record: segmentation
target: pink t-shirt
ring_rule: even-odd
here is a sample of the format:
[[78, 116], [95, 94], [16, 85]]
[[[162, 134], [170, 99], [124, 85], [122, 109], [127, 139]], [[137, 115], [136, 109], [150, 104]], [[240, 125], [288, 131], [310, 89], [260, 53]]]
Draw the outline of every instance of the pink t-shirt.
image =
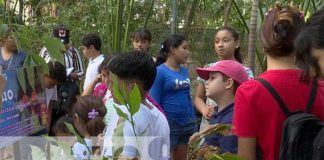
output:
[[102, 97], [104, 97], [107, 90], [107, 85], [105, 83], [101, 82], [102, 83], [97, 84], [92, 94], [92, 95]]
[[[234, 117], [233, 121], [234, 127], [233, 131], [238, 137], [245, 138], [256, 138], [257, 143], [260, 147], [263, 155], [263, 160], [274, 160], [279, 159], [279, 154], [283, 124], [286, 118], [284, 114], [272, 96], [261, 83], [255, 80], [251, 80], [244, 83], [238, 88], [235, 97]], [[269, 70], [260, 75], [261, 78], [265, 79], [273, 86], [289, 109], [290, 112], [298, 110], [302, 110], [305, 111], [307, 101], [309, 100], [311, 86], [299, 82], [300, 70], [291, 69], [289, 70]], [[312, 113], [319, 117], [322, 120], [324, 120], [324, 82], [319, 82], [318, 90], [317, 92], [315, 101], [312, 109]]]

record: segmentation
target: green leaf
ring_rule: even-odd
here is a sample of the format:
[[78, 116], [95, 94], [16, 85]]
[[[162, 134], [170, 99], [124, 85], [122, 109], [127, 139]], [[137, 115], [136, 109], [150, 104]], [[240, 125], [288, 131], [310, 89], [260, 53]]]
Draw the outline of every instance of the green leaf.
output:
[[229, 153], [225, 153], [221, 155], [219, 155], [213, 154], [207, 157], [209, 158], [206, 159], [211, 160], [240, 160], [240, 158], [236, 155]]
[[113, 85], [113, 91], [114, 99], [115, 97], [117, 101], [123, 105], [124, 105], [126, 104], [124, 99], [122, 95], [121, 96], [120, 88], [118, 83], [117, 76], [113, 74], [112, 76], [113, 78], [113, 83], [112, 81]]
[[76, 136], [77, 140], [77, 142], [78, 142], [86, 146], [89, 152], [91, 153], [90, 150], [85, 141], [78, 133], [75, 129], [72, 124], [64, 122], [71, 133]]
[[28, 80], [33, 90], [35, 90], [35, 72], [34, 67], [28, 67], [26, 68], [27, 76]]
[[130, 97], [129, 100], [130, 112], [132, 116], [139, 110], [141, 102], [141, 94], [139, 88], [137, 84], [136, 83], [132, 90], [129, 97]]
[[6, 32], [8, 29], [9, 28], [7, 24], [1, 24], [0, 27], [0, 37], [4, 37], [6, 33]]
[[129, 119], [126, 113], [124, 113], [121, 109], [116, 106], [114, 105], [116, 104], [113, 104], [114, 108], [115, 108], [118, 115], [120, 117], [124, 118], [129, 121]]
[[32, 159], [42, 160], [46, 160], [46, 155], [44, 151], [38, 147], [34, 146], [35, 145], [30, 145]]
[[48, 52], [50, 56], [50, 57], [59, 62], [63, 64], [65, 64], [64, 61], [64, 57], [62, 52], [61, 51], [61, 50], [65, 50], [65, 46], [64, 45], [59, 39], [46, 36], [44, 37], [43, 38], [43, 42], [48, 51]]
[[113, 149], [112, 154], [113, 152], [114, 157], [118, 157], [121, 153], [123, 150], [125, 142], [124, 141], [123, 135], [123, 131], [125, 123], [125, 118], [121, 117], [120, 116], [117, 124], [117, 128], [115, 130], [114, 134], [112, 138]]
[[32, 60], [32, 65], [39, 66], [39, 64], [42, 68], [45, 74], [49, 74], [49, 68], [47, 64], [43, 58], [42, 58], [37, 54], [31, 54], [27, 55], [30, 56]]
[[[59, 146], [63, 151], [68, 159], [74, 159], [73, 155], [71, 153], [71, 146], [65, 142], [64, 141], [60, 141], [54, 138], [48, 136], [44, 136], [44, 138], [51, 142], [54, 142], [58, 144], [58, 148]], [[50, 154], [51, 159], [58, 159], [56, 158], [60, 156], [56, 156], [62, 153], [60, 153], [54, 152], [54, 148], [52, 146], [53, 146], [57, 147], [55, 145], [51, 145], [51, 149], [51, 153], [54, 153], [52, 154]]]
[[26, 81], [25, 72], [24, 68], [18, 68], [17, 70], [16, 68], [16, 73], [18, 80], [19, 83], [22, 88], [24, 93], [26, 94]]

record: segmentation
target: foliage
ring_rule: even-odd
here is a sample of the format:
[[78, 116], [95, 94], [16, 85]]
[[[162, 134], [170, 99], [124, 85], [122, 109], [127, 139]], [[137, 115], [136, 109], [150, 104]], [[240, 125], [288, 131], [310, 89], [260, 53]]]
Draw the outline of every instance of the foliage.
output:
[[195, 159], [199, 159], [220, 160], [236, 160], [239, 158], [238, 157], [230, 153], [220, 154], [220, 148], [214, 146], [204, 145], [200, 146], [206, 136], [217, 133], [218, 134], [220, 134], [224, 136], [230, 135], [229, 129], [230, 130], [231, 129], [231, 125], [227, 124], [216, 124], [214, 125], [208, 125], [205, 127], [199, 132], [194, 133], [190, 138], [189, 142], [189, 146], [188, 159], [195, 160]]

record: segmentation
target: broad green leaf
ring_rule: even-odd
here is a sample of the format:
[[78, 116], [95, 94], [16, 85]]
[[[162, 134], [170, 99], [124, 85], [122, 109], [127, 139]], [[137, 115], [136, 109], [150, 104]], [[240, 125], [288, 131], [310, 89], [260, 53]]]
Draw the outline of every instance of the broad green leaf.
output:
[[29, 54], [29, 55], [31, 58], [32, 60], [32, 64], [33, 62], [35, 66], [40, 66], [38, 65], [42, 66], [43, 71], [45, 71], [42, 73], [49, 74], [49, 68], [47, 64], [43, 58], [42, 58], [37, 54]]
[[240, 160], [240, 158], [236, 155], [229, 153], [225, 153], [220, 155], [213, 154], [206, 159], [210, 160]]
[[120, 117], [124, 118], [129, 121], [129, 119], [126, 113], [124, 113], [121, 109], [116, 106], [114, 105], [116, 104], [113, 104], [116, 111], [119, 117]]
[[113, 74], [112, 76], [113, 78], [113, 91], [114, 99], [115, 97], [117, 101], [123, 105], [125, 105], [125, 101], [123, 96], [122, 95], [120, 91], [120, 88], [118, 82], [117, 76]]
[[46, 160], [46, 155], [44, 151], [38, 147], [34, 146], [35, 145], [30, 145], [32, 159], [42, 160]]
[[113, 153], [114, 157], [118, 157], [121, 153], [123, 150], [124, 144], [125, 144], [123, 135], [123, 131], [125, 123], [125, 118], [121, 117], [120, 116], [117, 124], [117, 128], [115, 130], [114, 134], [112, 138], [113, 149]]
[[8, 29], [9, 28], [7, 24], [1, 24], [0, 27], [0, 37], [4, 37], [6, 33], [6, 32]]
[[[51, 142], [54, 142], [58, 144], [58, 148], [59, 147], [61, 148], [68, 159], [74, 159], [73, 155], [71, 153], [71, 146], [65, 142], [60, 141], [52, 137], [46, 136], [44, 136], [44, 138]], [[54, 145], [49, 144], [51, 145], [51, 150], [50, 150], [53, 155], [51, 153], [50, 156], [52, 159], [54, 159], [52, 158], [57, 159], [55, 158], [57, 154], [61, 154], [59, 153], [53, 152], [52, 148], [53, 149], [52, 145], [53, 146], [57, 147]]]
[[45, 88], [44, 79], [43, 80], [45, 69], [43, 67], [39, 66], [37, 67], [36, 68], [36, 73], [40, 80], [42, 86], [40, 87]]
[[16, 68], [16, 73], [18, 80], [19, 83], [22, 88], [24, 93], [26, 94], [26, 81], [25, 72], [24, 68], [18, 68], [17, 70]]
[[61, 51], [61, 50], [65, 50], [65, 46], [64, 45], [59, 39], [51, 37], [46, 36], [44, 37], [43, 38], [43, 42], [48, 51], [49, 55], [50, 55], [50, 57], [59, 62], [63, 64], [65, 64], [64, 61], [64, 56], [62, 52]]
[[135, 84], [135, 85], [130, 93], [129, 98], [130, 96], [129, 100], [130, 112], [132, 116], [139, 110], [141, 102], [141, 96], [139, 88], [137, 84]]
[[34, 67], [27, 67], [26, 69], [28, 81], [29, 81], [30, 85], [34, 91], [35, 89], [35, 72]]
[[89, 152], [91, 153], [89, 147], [89, 145], [88, 147], [85, 141], [78, 133], [75, 129], [72, 124], [64, 122], [71, 133], [76, 136], [78, 142], [86, 146]]

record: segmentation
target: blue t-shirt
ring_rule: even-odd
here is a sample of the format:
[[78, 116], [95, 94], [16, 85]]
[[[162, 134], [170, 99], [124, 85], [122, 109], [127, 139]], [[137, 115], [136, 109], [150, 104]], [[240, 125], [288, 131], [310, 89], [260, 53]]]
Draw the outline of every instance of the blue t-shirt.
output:
[[161, 65], [157, 67], [157, 74], [153, 85], [150, 91], [150, 95], [157, 103], [161, 105], [165, 112], [168, 120], [172, 120], [180, 125], [184, 125], [195, 122], [195, 119], [193, 107], [190, 95], [190, 83], [189, 74], [186, 68], [181, 66], [179, 71], [175, 71], [168, 68], [165, 64], [161, 64]]
[[[238, 141], [237, 136], [232, 135], [228, 136], [224, 136], [219, 134], [213, 134], [206, 137], [205, 142], [206, 144], [216, 146], [221, 148], [221, 153], [230, 152], [236, 154], [237, 152], [238, 145]], [[232, 124], [233, 115], [234, 109], [234, 103], [231, 104], [227, 106], [222, 110], [220, 112], [214, 113], [210, 120], [210, 124]]]
[[9, 66], [9, 70], [12, 69], [14, 69], [22, 67], [26, 58], [27, 55], [24, 53], [25, 52], [19, 51], [12, 56], [9, 60], [4, 60], [2, 54], [2, 49], [0, 49], [0, 65], [1, 65], [3, 70], [7, 70]]

